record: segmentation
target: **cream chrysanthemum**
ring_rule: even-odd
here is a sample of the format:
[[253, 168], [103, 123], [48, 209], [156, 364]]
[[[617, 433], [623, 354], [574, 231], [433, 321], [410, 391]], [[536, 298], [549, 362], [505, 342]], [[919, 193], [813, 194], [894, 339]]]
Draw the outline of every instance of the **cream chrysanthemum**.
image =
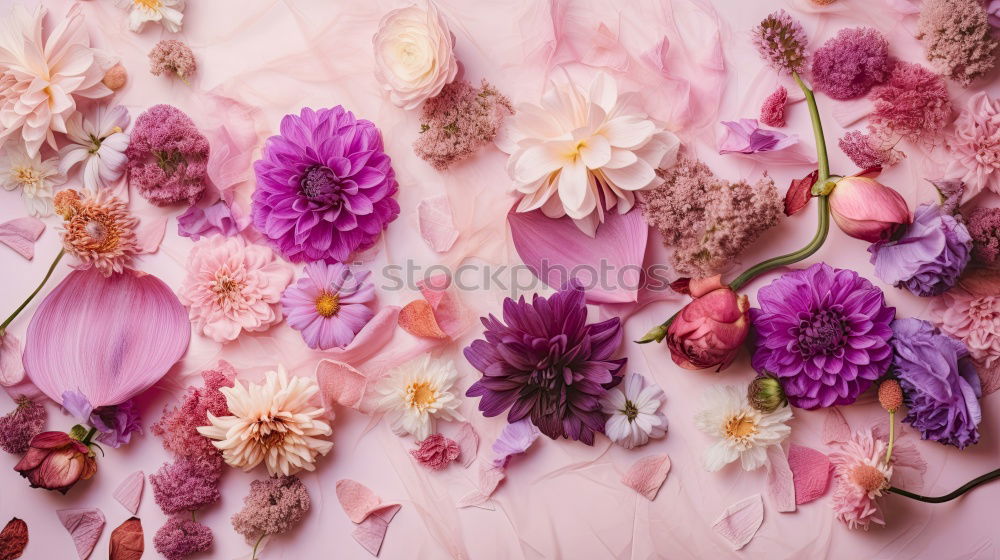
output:
[[197, 429], [205, 437], [218, 441], [212, 443], [223, 452], [223, 457], [227, 464], [248, 471], [264, 462], [270, 476], [295, 474], [301, 470], [313, 471], [317, 455], [327, 455], [333, 443], [319, 438], [333, 433], [330, 425], [318, 419], [324, 414], [325, 409], [313, 406], [309, 399], [318, 392], [318, 386], [314, 380], [302, 377], [289, 377], [284, 367], [279, 365], [277, 371], [269, 371], [263, 384], [249, 384], [245, 386], [237, 380], [233, 387], [224, 387], [219, 390], [225, 395], [230, 416], [217, 417], [208, 412], [209, 425]]
[[696, 426], [705, 433], [719, 440], [705, 451], [704, 464], [707, 470], [713, 472], [738, 459], [745, 471], [755, 470], [767, 463], [767, 448], [772, 445], [779, 445], [790, 433], [791, 429], [786, 423], [792, 416], [791, 407], [784, 406], [771, 413], [762, 413], [749, 405], [745, 391], [734, 386], [710, 387], [704, 394], [702, 410], [695, 416]]
[[436, 420], [464, 420], [457, 410], [459, 402], [452, 389], [457, 377], [457, 373], [452, 362], [443, 362], [431, 360], [426, 354], [393, 370], [377, 384], [377, 409], [388, 414], [393, 431], [398, 435], [411, 434], [420, 442], [435, 432]]

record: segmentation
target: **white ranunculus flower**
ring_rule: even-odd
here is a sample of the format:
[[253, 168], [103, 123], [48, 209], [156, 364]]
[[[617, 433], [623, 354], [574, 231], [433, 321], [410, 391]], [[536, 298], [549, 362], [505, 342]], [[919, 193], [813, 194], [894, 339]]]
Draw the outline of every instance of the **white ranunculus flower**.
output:
[[376, 384], [375, 406], [378, 411], [385, 413], [394, 433], [401, 436], [411, 434], [420, 442], [435, 433], [437, 420], [464, 420], [458, 409], [460, 402], [454, 388], [458, 375], [452, 362], [433, 360], [426, 354], [392, 370]]
[[130, 121], [127, 109], [119, 105], [98, 107], [91, 119], [77, 112], [67, 121], [67, 136], [72, 143], [65, 146], [60, 150], [60, 170], [65, 174], [79, 163], [83, 165], [83, 181], [86, 188], [95, 191], [107, 187], [122, 176], [127, 160], [124, 153], [129, 143], [129, 136], [124, 131]]
[[458, 65], [453, 51], [454, 37], [443, 18], [431, 2], [425, 10], [416, 5], [391, 11], [382, 18], [373, 40], [375, 55], [376, 77], [394, 104], [408, 110], [416, 108], [424, 101], [439, 94], [443, 87], [455, 79], [458, 69]]
[[147, 22], [160, 23], [167, 31], [175, 33], [181, 30], [183, 19], [183, 11], [185, 7], [185, 0], [118, 0], [119, 6], [129, 9], [129, 29], [134, 32], [141, 32]]
[[657, 183], [656, 168], [673, 166], [680, 144], [678, 137], [634, 107], [631, 94], [619, 95], [615, 81], [608, 74], [600, 73], [586, 91], [568, 79], [565, 83], [555, 83], [543, 97], [541, 105], [525, 104], [518, 105], [514, 116], [507, 119], [496, 145], [511, 155], [506, 168], [516, 190], [523, 195], [516, 211], [527, 212], [539, 209], [547, 216], [557, 219], [567, 214], [587, 235], [594, 235], [606, 212], [616, 208], [619, 214], [627, 213], [635, 205], [635, 192], [652, 187]]

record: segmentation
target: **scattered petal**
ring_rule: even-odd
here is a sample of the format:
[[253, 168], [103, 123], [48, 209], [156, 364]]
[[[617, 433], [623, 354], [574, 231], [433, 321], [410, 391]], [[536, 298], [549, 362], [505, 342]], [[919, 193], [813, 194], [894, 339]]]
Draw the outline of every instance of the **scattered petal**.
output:
[[0, 338], [0, 386], [9, 387], [19, 384], [25, 379], [25, 371], [22, 364], [22, 347], [20, 339], [12, 333], [5, 333]]
[[441, 339], [445, 339], [449, 336], [442, 331], [434, 316], [434, 312], [430, 303], [423, 299], [412, 301], [403, 307], [400, 312], [398, 317], [399, 325], [407, 332], [418, 337]]
[[457, 508], [476, 507], [481, 507], [487, 509], [493, 509], [485, 506], [501, 481], [506, 477], [503, 468], [490, 466], [481, 466], [479, 473], [479, 481], [478, 486], [475, 490], [464, 496], [457, 502]]
[[136, 517], [131, 517], [115, 529], [112, 533], [110, 539], [110, 547], [109, 560], [140, 560], [144, 551], [144, 536], [141, 521]]
[[824, 443], [829, 444], [839, 442], [847, 442], [851, 437], [851, 430], [845, 418], [838, 408], [834, 407], [828, 409], [827, 415], [823, 427], [823, 437]]
[[373, 556], [378, 556], [381, 547], [385, 537], [389, 523], [401, 507], [399, 504], [393, 504], [382, 509], [375, 511], [357, 526], [352, 533], [352, 537]]
[[325, 355], [332, 359], [347, 363], [360, 363], [370, 358], [380, 351], [393, 337], [400, 307], [388, 306], [379, 310], [376, 314], [355, 337], [353, 341], [343, 348], [337, 348], [326, 351]]
[[635, 462], [622, 477], [622, 483], [644, 496], [650, 501], [654, 500], [671, 467], [670, 459], [665, 453], [644, 457]]
[[44, 230], [46, 224], [37, 218], [28, 216], [11, 220], [0, 224], [0, 244], [6, 245], [28, 260], [32, 260], [34, 255], [34, 245]]
[[145, 475], [143, 471], [136, 471], [123, 480], [123, 481], [113, 493], [113, 497], [124, 507], [134, 515], [137, 514], [143, 492], [145, 480]]
[[69, 531], [78, 553], [80, 560], [87, 560], [97, 543], [105, 525], [105, 518], [102, 512], [96, 508], [81, 508], [77, 509], [67, 509], [57, 511], [57, 515], [65, 528]]
[[814, 170], [803, 178], [793, 180], [789, 188], [786, 193], [784, 204], [784, 211], [786, 216], [791, 216], [799, 211], [807, 205], [812, 196], [812, 188], [818, 177], [818, 170]]
[[459, 338], [469, 323], [469, 317], [458, 295], [450, 288], [451, 280], [449, 275], [439, 274], [416, 282], [424, 298], [431, 306], [435, 320], [442, 331], [450, 338], [454, 339]]
[[476, 458], [478, 452], [479, 442], [479, 437], [473, 426], [469, 422], [464, 422], [455, 438], [461, 450], [460, 460], [464, 468], [468, 468]]
[[13, 517], [0, 532], [0, 560], [13, 560], [20, 558], [28, 544], [29, 540], [28, 527], [25, 521], [15, 517]]
[[454, 244], [459, 234], [454, 225], [452, 210], [447, 195], [441, 195], [421, 200], [417, 206], [419, 229], [426, 244], [434, 251], [440, 253], [447, 252]]
[[796, 504], [804, 504], [814, 501], [825, 494], [829, 485], [832, 467], [830, 460], [825, 454], [816, 450], [792, 443], [790, 446], [787, 459], [789, 467], [793, 475]]
[[170, 217], [169, 213], [153, 217], [146, 217], [140, 221], [135, 231], [139, 253], [146, 254], [156, 253], [164, 238], [167, 223]]
[[788, 457], [780, 445], [773, 445], [767, 448], [768, 462], [766, 466], [767, 474], [766, 480], [768, 493], [778, 512], [794, 512], [796, 508], [796, 495], [793, 474], [790, 468]]
[[324, 359], [317, 364], [316, 377], [318, 383], [323, 404], [328, 413], [332, 413], [334, 404], [360, 410], [366, 390], [367, 382], [366, 376], [358, 370], [348, 364], [332, 360]]
[[760, 494], [754, 494], [728, 507], [718, 519], [713, 523], [713, 527], [722, 537], [726, 539], [734, 550], [740, 550], [753, 538], [762, 523], [764, 514], [763, 501]]
[[516, 422], [507, 424], [492, 445], [495, 455], [492, 465], [501, 469], [505, 468], [513, 455], [521, 454], [527, 451], [539, 436], [541, 432], [535, 425], [531, 423], [530, 418], [527, 417]]
[[353, 480], [347, 479], [342, 479], [336, 482], [336, 493], [342, 507], [350, 519], [358, 525], [352, 533], [353, 538], [373, 555], [377, 556], [384, 538], [388, 525], [401, 506], [396, 503], [382, 503], [379, 497], [367, 487]]

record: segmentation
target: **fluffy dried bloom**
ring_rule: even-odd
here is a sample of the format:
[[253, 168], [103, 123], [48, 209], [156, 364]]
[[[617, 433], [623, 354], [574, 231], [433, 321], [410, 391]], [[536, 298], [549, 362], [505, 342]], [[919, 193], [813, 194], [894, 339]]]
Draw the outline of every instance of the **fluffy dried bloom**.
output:
[[992, 98], [983, 90], [970, 97], [965, 107], [955, 121], [954, 134], [948, 141], [951, 157], [945, 172], [946, 177], [958, 178], [966, 185], [966, 198], [971, 198], [986, 189], [1000, 195], [1000, 124], [1000, 100]]
[[780, 128], [786, 126], [785, 115], [785, 108], [787, 101], [788, 93], [786, 88], [782, 86], [778, 86], [778, 88], [765, 99], [762, 105], [760, 115], [760, 122], [768, 126]]
[[988, 74], [995, 67], [997, 42], [994, 37], [986, 9], [981, 0], [926, 0], [921, 7], [916, 38], [925, 41], [927, 59], [938, 72], [967, 87], [972, 81]]
[[973, 258], [980, 263], [988, 265], [995, 264], [1000, 256], [1000, 208], [988, 208], [982, 207], [976, 209], [970, 214], [967, 225], [973, 240]]
[[295, 376], [291, 380], [282, 365], [275, 371], [268, 371], [264, 383], [244, 385], [237, 380], [232, 388], [226, 387], [219, 390], [225, 395], [230, 415], [218, 417], [208, 412], [209, 425], [198, 428], [199, 433], [216, 441], [215, 446], [222, 450], [225, 461], [230, 465], [248, 471], [263, 462], [271, 476], [294, 474], [303, 469], [312, 471], [318, 456], [328, 454], [333, 443], [321, 438], [330, 435], [333, 431], [328, 424], [318, 419], [323, 416], [325, 409], [313, 406], [310, 401], [319, 389], [315, 379]]
[[872, 28], [847, 28], [840, 31], [815, 52], [812, 62], [812, 75], [815, 89], [839, 100], [855, 99], [866, 95], [874, 85], [882, 83], [888, 79], [893, 62], [889, 57], [887, 40], [880, 32]]
[[224, 387], [232, 387], [236, 372], [227, 362], [220, 362], [218, 370], [206, 370], [201, 373], [204, 383], [203, 387], [190, 386], [177, 405], [169, 409], [165, 409], [163, 417], [151, 427], [153, 434], [160, 437], [164, 448], [178, 457], [218, 464], [222, 462], [221, 454], [209, 439], [198, 433], [197, 428], [208, 423], [208, 412], [218, 417], [229, 414], [225, 397], [219, 390]]
[[766, 176], [753, 185], [746, 182], [728, 183], [716, 177], [702, 161], [688, 157], [681, 157], [673, 167], [662, 174], [663, 182], [652, 189], [642, 193], [642, 210], [648, 223], [661, 231], [665, 245], [675, 248], [671, 263], [679, 273], [699, 277], [706, 277], [721, 272], [766, 231], [775, 225], [783, 210], [782, 201], [772, 179]]
[[159, 76], [165, 72], [176, 75], [182, 80], [186, 82], [189, 77], [194, 74], [197, 69], [197, 64], [192, 51], [188, 45], [176, 39], [166, 39], [158, 42], [148, 56], [150, 63], [150, 71], [154, 76]]
[[53, 213], [53, 188], [65, 182], [65, 176], [59, 169], [56, 158], [42, 160], [40, 152], [30, 157], [21, 145], [8, 145], [0, 159], [0, 185], [7, 191], [20, 190], [22, 199], [30, 215], [42, 217], [47, 217]]
[[946, 84], [942, 78], [919, 64], [897, 61], [887, 82], [874, 87], [871, 92], [873, 110], [869, 117], [870, 124], [876, 133], [891, 138], [905, 138], [914, 142], [932, 143], [934, 138], [944, 129], [951, 119], [952, 107]]
[[418, 463], [432, 470], [443, 470], [460, 456], [460, 448], [457, 442], [437, 433], [431, 435], [420, 442], [419, 447], [410, 451], [410, 453]]
[[210, 528], [195, 521], [178, 517], [171, 517], [164, 526], [159, 529], [154, 537], [154, 545], [156, 550], [168, 560], [182, 560], [199, 553], [208, 551], [213, 543], [213, 536]]
[[198, 130], [189, 116], [179, 109], [170, 105], [160, 104], [152, 107], [139, 116], [131, 133], [131, 141], [125, 153], [128, 158], [127, 171], [130, 184], [136, 187], [142, 196], [155, 205], [162, 206], [184, 201], [188, 204], [193, 204], [206, 188], [209, 147], [208, 141]]
[[964, 290], [954, 289], [932, 302], [931, 313], [934, 322], [943, 331], [961, 340], [966, 346], [972, 355], [986, 370], [1000, 365], [1000, 295], [974, 295]]
[[438, 95], [426, 101], [422, 107], [420, 135], [413, 145], [414, 153], [434, 166], [437, 170], [443, 170], [468, 157], [495, 138], [505, 117], [513, 113], [511, 102], [484, 79], [478, 89], [465, 80], [458, 80], [445, 86]]
[[272, 535], [284, 533], [302, 520], [311, 505], [311, 500], [306, 486], [296, 476], [282, 476], [251, 481], [249, 494], [244, 498], [244, 507], [231, 518], [234, 530], [244, 536], [248, 543], [252, 543], [264, 535]]
[[828, 455], [834, 467], [833, 482], [834, 487], [832, 505], [839, 520], [847, 524], [850, 529], [861, 528], [867, 530], [872, 522], [881, 526], [885, 524], [879, 500], [889, 487], [894, 468], [885, 462], [886, 442], [869, 431], [854, 433], [849, 441], [837, 444], [836, 449]]
[[221, 476], [221, 464], [199, 460], [181, 459], [173, 463], [164, 464], [158, 471], [149, 477], [152, 487], [155, 501], [165, 514], [170, 514], [197, 510], [220, 499], [219, 483]]
[[886, 167], [896, 164], [906, 155], [895, 149], [893, 145], [888, 143], [888, 139], [872, 133], [865, 133], [856, 130], [847, 132], [839, 141], [840, 148], [858, 168], [863, 170], [878, 167]]
[[753, 43], [764, 60], [780, 73], [802, 72], [806, 67], [806, 57], [805, 48], [808, 42], [801, 24], [782, 9], [772, 13], [763, 19], [753, 31]]
[[32, 438], [42, 432], [47, 420], [47, 413], [44, 406], [22, 395], [16, 402], [17, 406], [14, 410], [0, 418], [0, 449], [10, 454], [21, 454], [27, 451]]
[[63, 249], [80, 261], [80, 268], [95, 268], [105, 276], [122, 272], [140, 251], [135, 231], [138, 220], [129, 214], [126, 203], [111, 194], [109, 190], [78, 192], [72, 188], [59, 192], [55, 199], [55, 209], [65, 220], [62, 235]]

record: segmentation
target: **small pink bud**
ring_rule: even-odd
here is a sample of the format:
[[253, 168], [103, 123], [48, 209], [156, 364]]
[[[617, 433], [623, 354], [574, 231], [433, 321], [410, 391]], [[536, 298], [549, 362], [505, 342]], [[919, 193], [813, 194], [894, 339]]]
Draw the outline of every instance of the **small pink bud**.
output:
[[829, 196], [830, 209], [833, 219], [842, 230], [850, 236], [874, 243], [878, 241], [892, 238], [900, 228], [911, 222], [910, 212], [903, 197], [896, 191], [868, 177], [853, 176], [841, 179]]

